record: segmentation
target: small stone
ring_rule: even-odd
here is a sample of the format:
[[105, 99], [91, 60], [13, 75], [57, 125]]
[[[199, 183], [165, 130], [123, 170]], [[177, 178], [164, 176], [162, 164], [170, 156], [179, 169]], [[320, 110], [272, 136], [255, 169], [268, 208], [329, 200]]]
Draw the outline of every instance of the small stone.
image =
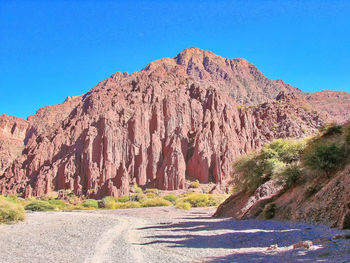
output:
[[293, 249], [304, 248], [308, 249], [313, 245], [312, 241], [300, 241], [300, 242], [293, 244]]
[[278, 245], [276, 244], [275, 244], [271, 245], [271, 246], [267, 248], [267, 251], [277, 250], [278, 249]]

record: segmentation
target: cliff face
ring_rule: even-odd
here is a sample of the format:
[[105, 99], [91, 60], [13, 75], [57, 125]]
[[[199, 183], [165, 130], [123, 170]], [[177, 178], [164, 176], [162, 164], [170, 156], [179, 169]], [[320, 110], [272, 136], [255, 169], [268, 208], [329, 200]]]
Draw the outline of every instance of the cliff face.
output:
[[10, 116], [4, 115], [0, 115], [0, 175], [4, 172], [6, 168], [8, 168], [12, 162], [14, 160], [21, 154], [24, 147], [24, 142], [29, 124], [26, 120]]
[[[26, 196], [32, 195], [39, 196], [54, 190], [63, 189], [73, 189], [75, 194], [94, 197], [126, 195], [132, 183], [170, 190], [183, 188], [185, 180], [189, 178], [197, 179], [201, 182], [223, 183], [229, 178], [234, 158], [248, 152], [275, 138], [286, 137], [301, 137], [313, 134], [326, 121], [319, 114], [299, 105], [305, 103], [300, 97], [301, 92], [282, 81], [273, 81], [268, 79], [251, 64], [242, 59], [225, 59], [210, 52], [190, 47], [174, 58], [167, 58], [152, 62], [144, 69], [131, 75], [117, 73], [96, 85], [90, 92], [74, 100], [64, 113], [55, 119], [41, 110], [28, 120], [33, 123], [27, 136], [26, 146], [22, 154], [0, 178], [0, 193], [24, 192]], [[49, 126], [37, 126], [43, 118]]]
[[38, 110], [35, 115], [29, 116], [27, 120], [11, 116], [4, 115], [0, 115], [0, 175], [4, 172], [7, 167], [9, 167], [14, 160], [21, 155], [25, 147], [31, 140], [35, 140], [38, 135], [48, 132], [58, 126], [61, 121], [68, 117], [68, 116], [73, 109], [81, 100], [82, 96], [77, 96], [75, 97], [68, 97], [64, 103], [45, 107]]

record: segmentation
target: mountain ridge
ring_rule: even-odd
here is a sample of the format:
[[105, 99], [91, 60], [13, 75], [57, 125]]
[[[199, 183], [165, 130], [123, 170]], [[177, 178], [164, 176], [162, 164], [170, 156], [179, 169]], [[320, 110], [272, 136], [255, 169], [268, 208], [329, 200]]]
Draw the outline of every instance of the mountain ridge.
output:
[[203, 183], [213, 181], [225, 187], [225, 182], [229, 177], [233, 160], [240, 155], [248, 152], [275, 138], [296, 137], [304, 137], [314, 134], [318, 128], [326, 123], [328, 116], [312, 111], [312, 107], [302, 95], [301, 91], [280, 80], [273, 81], [266, 78], [255, 66], [243, 59], [225, 59], [210, 52], [190, 47], [173, 58], [166, 58], [149, 63], [145, 68], [132, 74], [118, 72], [102, 81], [85, 94], [69, 100], [61, 104], [43, 108], [30, 118], [31, 124], [23, 152], [8, 162], [13, 162], [0, 177], [0, 193], [22, 193], [26, 196], [38, 196], [61, 189], [71, 189], [76, 194], [91, 197], [101, 197], [107, 195], [118, 196], [128, 194], [132, 184], [170, 190], [186, 188], [186, 180], [197, 179]]

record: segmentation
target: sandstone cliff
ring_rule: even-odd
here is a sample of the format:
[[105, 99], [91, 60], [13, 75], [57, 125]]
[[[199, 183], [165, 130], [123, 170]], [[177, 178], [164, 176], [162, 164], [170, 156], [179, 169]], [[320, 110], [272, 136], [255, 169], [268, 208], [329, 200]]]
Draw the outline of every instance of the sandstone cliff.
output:
[[0, 115], [0, 174], [19, 156], [21, 155], [25, 146], [30, 140], [34, 140], [38, 135], [48, 131], [52, 128], [53, 129], [63, 120], [68, 117], [68, 116], [73, 109], [81, 100], [81, 96], [77, 96], [75, 97], [68, 97], [64, 103], [45, 107], [38, 110], [35, 115], [29, 116], [27, 120], [15, 117], [4, 115], [6, 114]]
[[[167, 58], [152, 62], [141, 71], [130, 75], [117, 73], [101, 82], [85, 95], [77, 98], [64, 110], [58, 109], [52, 118], [50, 108], [39, 110], [37, 114], [28, 119], [31, 123], [24, 151], [0, 177], [0, 193], [23, 193], [27, 196], [32, 195], [39, 196], [54, 190], [63, 189], [72, 189], [76, 194], [94, 197], [126, 195], [132, 183], [170, 190], [183, 188], [186, 179], [197, 179], [201, 182], [224, 183], [229, 177], [234, 159], [238, 156], [248, 152], [275, 138], [286, 137], [302, 137], [312, 135], [327, 120], [318, 113], [300, 105], [306, 103], [302, 98], [301, 91], [279, 80], [275, 81], [267, 79], [255, 66], [243, 59], [225, 59], [210, 52], [191, 47], [173, 58]], [[39, 125], [44, 120], [45, 125]]]
[[0, 115], [0, 174], [2, 174], [5, 170], [12, 162], [14, 160], [21, 154], [24, 147], [24, 142], [29, 125], [28, 121], [23, 119], [5, 115]]

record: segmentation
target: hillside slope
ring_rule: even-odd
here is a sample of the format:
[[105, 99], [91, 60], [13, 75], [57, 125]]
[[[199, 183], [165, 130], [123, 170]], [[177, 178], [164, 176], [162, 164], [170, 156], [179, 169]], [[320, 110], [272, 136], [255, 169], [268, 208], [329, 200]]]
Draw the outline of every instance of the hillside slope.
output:
[[[349, 158], [350, 154], [349, 141], [350, 135], [348, 126], [343, 127], [345, 135], [336, 134], [330, 135], [325, 134], [316, 137], [309, 141], [303, 153], [297, 161], [292, 165], [298, 165], [300, 169], [289, 185], [278, 183], [273, 176], [268, 180], [262, 183], [254, 192], [242, 191], [234, 193], [222, 204], [218, 208], [215, 214], [216, 217], [225, 216], [229, 216], [238, 219], [261, 218], [271, 218], [279, 220], [301, 221], [314, 223], [319, 222], [326, 224], [332, 227], [350, 228], [350, 191], [349, 187], [350, 179], [350, 171]], [[307, 156], [317, 156], [317, 159], [309, 157]]]

